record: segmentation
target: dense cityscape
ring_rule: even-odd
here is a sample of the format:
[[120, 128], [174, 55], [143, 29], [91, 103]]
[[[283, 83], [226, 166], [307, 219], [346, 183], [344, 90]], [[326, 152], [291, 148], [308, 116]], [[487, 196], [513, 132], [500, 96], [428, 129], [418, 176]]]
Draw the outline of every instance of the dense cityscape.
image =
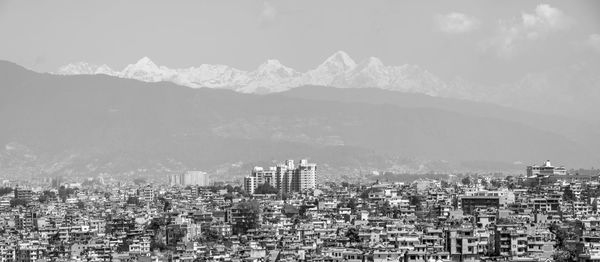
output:
[[548, 160], [544, 164], [525, 167], [522, 176], [449, 175], [444, 179], [421, 178], [409, 183], [378, 181], [370, 184], [334, 183], [318, 183], [317, 164], [289, 160], [273, 167], [254, 167], [240, 184], [213, 182], [208, 173], [197, 171], [169, 175], [161, 182], [139, 178], [128, 181], [103, 176], [92, 178], [69, 178], [55, 177], [31, 181], [3, 180], [0, 192], [0, 261], [330, 261], [401, 261], [405, 262], [474, 261], [598, 261], [600, 257], [600, 243], [598, 205], [600, 190], [599, 174], [570, 173], [565, 167], [554, 167]]

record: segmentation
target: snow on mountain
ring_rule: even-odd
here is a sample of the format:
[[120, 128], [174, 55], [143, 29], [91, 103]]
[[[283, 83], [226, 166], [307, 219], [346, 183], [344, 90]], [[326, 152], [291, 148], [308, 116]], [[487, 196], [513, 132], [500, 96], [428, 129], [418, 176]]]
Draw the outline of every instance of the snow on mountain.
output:
[[277, 60], [271, 59], [262, 64], [255, 71], [244, 71], [225, 65], [217, 65], [203, 64], [199, 66], [181, 69], [171, 69], [164, 66], [158, 66], [147, 57], [142, 58], [134, 64], [129, 65], [119, 72], [112, 70], [107, 65], [97, 66], [83, 62], [67, 65], [60, 68], [57, 73], [66, 75], [89, 74], [103, 74], [149, 82], [169, 81], [177, 84], [195, 88], [201, 87], [231, 89], [243, 93], [255, 93], [264, 94], [285, 91], [298, 86], [309, 85], [331, 86], [343, 88], [379, 88], [407, 92], [422, 93], [434, 96], [449, 95], [447, 86], [442, 80], [425, 70], [413, 65], [387, 66], [378, 58], [371, 57], [357, 64], [345, 51], [337, 51], [315, 68], [304, 73], [299, 72], [282, 64]]
[[387, 88], [390, 83], [390, 70], [377, 58], [371, 57], [355, 66], [344, 74], [343, 77], [338, 77], [332, 85], [336, 86], [351, 87], [370, 87]]
[[353, 69], [357, 66], [356, 62], [346, 53], [343, 51], [337, 51], [316, 68], [307, 72], [304, 80], [313, 85], [331, 86], [336, 79], [342, 77], [347, 72]]
[[134, 64], [127, 65], [124, 70], [119, 73], [119, 77], [133, 79], [148, 82], [172, 81], [177, 75], [176, 71], [163, 66], [158, 66], [147, 57], [144, 57]]
[[302, 78], [303, 74], [283, 65], [277, 60], [269, 60], [260, 66], [256, 71], [249, 73], [249, 78], [252, 80], [245, 86], [236, 90], [245, 93], [268, 93], [285, 91], [291, 88], [303, 85], [304, 83]]
[[447, 87], [446, 83], [436, 76], [426, 70], [414, 65], [402, 65], [402, 66], [389, 67], [389, 75], [392, 76], [386, 89], [391, 90], [416, 93], [421, 93], [433, 96], [439, 96], [443, 94], [445, 96], [452, 96], [452, 94], [445, 94]]
[[90, 64], [83, 62], [76, 63], [70, 64], [60, 67], [57, 73], [64, 75], [84, 75], [103, 74], [107, 75], [116, 76], [118, 73], [106, 65], [105, 64], [100, 66]]
[[196, 88], [198, 87], [221, 88], [229, 88], [235, 86], [242, 86], [247, 84], [249, 80], [247, 72], [224, 65], [214, 65], [204, 64], [197, 67], [192, 67], [184, 69], [176, 69], [177, 73], [177, 76], [174, 81], [175, 82], [182, 85]]

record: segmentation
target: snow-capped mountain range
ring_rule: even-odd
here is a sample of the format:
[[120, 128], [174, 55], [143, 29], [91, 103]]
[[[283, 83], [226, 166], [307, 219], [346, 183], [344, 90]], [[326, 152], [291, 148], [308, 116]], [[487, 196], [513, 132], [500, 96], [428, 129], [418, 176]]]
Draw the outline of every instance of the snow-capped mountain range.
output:
[[197, 67], [174, 69], [163, 66], [158, 66], [147, 57], [142, 58], [134, 64], [130, 64], [120, 71], [113, 70], [108, 65], [95, 65], [82, 62], [70, 64], [60, 67], [56, 74], [73, 75], [104, 74], [124, 78], [150, 82], [170, 81], [177, 84], [194, 88], [206, 87], [211, 88], [225, 88], [244, 93], [257, 93], [262, 94], [286, 91], [295, 87], [309, 85], [330, 86], [343, 88], [350, 87], [371, 87], [398, 91], [427, 94], [433, 96], [457, 96], [453, 88], [453, 94], [449, 93], [448, 84], [433, 74], [415, 65], [389, 66], [384, 65], [379, 58], [371, 57], [357, 64], [347, 53], [339, 50], [315, 68], [303, 73], [297, 71], [282, 64], [277, 60], [268, 60], [253, 71], [245, 71], [224, 65], [203, 64]]

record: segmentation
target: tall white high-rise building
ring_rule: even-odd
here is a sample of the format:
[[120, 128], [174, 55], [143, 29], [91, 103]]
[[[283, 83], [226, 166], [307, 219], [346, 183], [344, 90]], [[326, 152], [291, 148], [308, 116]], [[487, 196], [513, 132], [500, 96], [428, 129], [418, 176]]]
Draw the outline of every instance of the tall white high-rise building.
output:
[[244, 179], [244, 187], [246, 191], [251, 194], [254, 194], [257, 187], [263, 184], [268, 184], [279, 190], [282, 193], [301, 192], [316, 188], [316, 164], [308, 163], [308, 160], [301, 160], [298, 166], [296, 166], [293, 160], [287, 160], [285, 163], [272, 167], [266, 169], [261, 167], [256, 167], [253, 169], [251, 174]]
[[174, 174], [170, 175], [169, 180], [169, 184], [173, 186], [174, 185], [189, 186], [187, 185], [206, 186], [210, 185], [209, 175], [205, 172], [201, 171], [188, 171], [182, 174]]

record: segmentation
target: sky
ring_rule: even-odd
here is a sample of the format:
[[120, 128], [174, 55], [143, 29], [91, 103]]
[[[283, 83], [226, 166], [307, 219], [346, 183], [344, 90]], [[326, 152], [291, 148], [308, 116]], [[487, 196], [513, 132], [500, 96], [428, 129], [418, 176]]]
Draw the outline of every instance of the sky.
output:
[[379, 58], [387, 65], [416, 64], [443, 78], [461, 77], [484, 83], [500, 83], [513, 81], [527, 74], [578, 64], [597, 66], [600, 59], [600, 1], [406, 1], [384, 0], [357, 1], [349, 0], [313, 0], [185, 1], [130, 0], [126, 1], [105, 0], [101, 1], [73, 0], [34, 1], [26, 0], [0, 0], [0, 59], [11, 61], [40, 72], [51, 72], [68, 63], [83, 61], [95, 64], [106, 64], [118, 70], [146, 55], [158, 64], [178, 68], [208, 64], [224, 64], [245, 70], [252, 70], [268, 59], [278, 59], [285, 65], [303, 72], [315, 67], [336, 51], [342, 50], [358, 61], [374, 56]]

